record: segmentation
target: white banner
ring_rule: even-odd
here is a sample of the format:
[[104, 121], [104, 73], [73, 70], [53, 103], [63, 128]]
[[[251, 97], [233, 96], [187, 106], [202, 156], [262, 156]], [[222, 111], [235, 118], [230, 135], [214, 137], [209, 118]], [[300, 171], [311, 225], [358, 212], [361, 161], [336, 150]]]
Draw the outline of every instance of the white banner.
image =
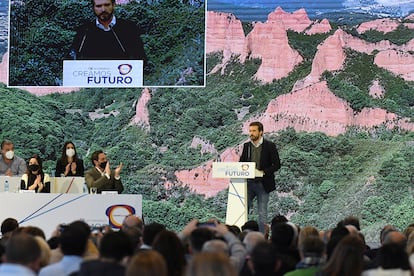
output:
[[63, 60], [63, 86], [76, 87], [143, 87], [143, 60]]
[[135, 214], [142, 217], [142, 195], [128, 194], [112, 194], [104, 195], [98, 194], [94, 195], [86, 194], [68, 194], [16, 193], [4, 192], [0, 194], [0, 201], [2, 205], [0, 209], [0, 222], [9, 217], [15, 218], [19, 222], [20, 226], [36, 226], [41, 228], [45, 233], [47, 238], [49, 238], [58, 225], [71, 223], [76, 220], [83, 220], [92, 227], [97, 227], [109, 225], [115, 229], [120, 227], [125, 216], [131, 214]]

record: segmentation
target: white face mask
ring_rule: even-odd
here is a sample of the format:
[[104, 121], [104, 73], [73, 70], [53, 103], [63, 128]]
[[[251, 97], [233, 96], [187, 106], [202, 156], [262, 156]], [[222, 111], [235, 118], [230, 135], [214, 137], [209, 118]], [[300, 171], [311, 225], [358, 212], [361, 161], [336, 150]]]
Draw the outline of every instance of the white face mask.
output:
[[69, 157], [73, 157], [75, 154], [75, 150], [70, 148], [66, 150], [66, 155]]
[[14, 155], [14, 151], [10, 150], [5, 153], [6, 158], [10, 160], [13, 159]]

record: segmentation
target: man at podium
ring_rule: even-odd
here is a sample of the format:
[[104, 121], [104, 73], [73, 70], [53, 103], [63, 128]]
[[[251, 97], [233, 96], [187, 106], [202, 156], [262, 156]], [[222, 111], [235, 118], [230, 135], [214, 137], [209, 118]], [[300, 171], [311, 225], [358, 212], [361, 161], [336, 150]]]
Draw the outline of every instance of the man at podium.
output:
[[275, 144], [272, 142], [263, 138], [263, 124], [260, 122], [252, 122], [249, 126], [249, 135], [250, 141], [245, 143], [244, 142], [242, 154], [240, 158], [240, 162], [255, 162], [256, 168], [255, 178], [251, 179], [247, 179], [247, 188], [248, 210], [251, 210], [253, 199], [257, 197], [258, 209], [258, 217], [259, 231], [264, 233], [267, 220], [268, 209], [269, 193], [275, 190], [275, 178], [274, 174], [280, 167], [280, 161], [278, 152]]
[[145, 68], [146, 60], [146, 56], [143, 43], [140, 36], [141, 32], [140, 28], [133, 22], [115, 17], [114, 13], [115, 9], [115, 0], [92, 0], [92, 8], [96, 17], [93, 21], [85, 24], [78, 29], [73, 41], [70, 54], [72, 59], [89, 60], [143, 60]]

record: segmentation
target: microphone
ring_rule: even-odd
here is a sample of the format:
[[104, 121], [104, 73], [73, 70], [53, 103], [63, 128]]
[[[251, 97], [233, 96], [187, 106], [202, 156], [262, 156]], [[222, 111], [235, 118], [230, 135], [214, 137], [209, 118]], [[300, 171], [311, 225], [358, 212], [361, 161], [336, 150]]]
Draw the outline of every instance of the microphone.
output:
[[123, 45], [117, 35], [115, 31], [112, 27], [112, 25], [109, 25], [110, 30], [111, 30], [114, 35], [114, 36], [116, 39], [124, 54], [125, 52], [126, 54], [126, 51], [124, 47], [123, 46]]

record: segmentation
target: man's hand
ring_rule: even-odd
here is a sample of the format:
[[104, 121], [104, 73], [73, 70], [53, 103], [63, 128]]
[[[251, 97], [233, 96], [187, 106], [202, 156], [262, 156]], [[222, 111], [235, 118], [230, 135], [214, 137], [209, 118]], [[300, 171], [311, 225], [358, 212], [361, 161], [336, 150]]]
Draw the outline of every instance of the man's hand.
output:
[[181, 232], [184, 236], [185, 237], [189, 237], [191, 233], [191, 232], [197, 228], [198, 219], [194, 219], [192, 220], [185, 226]]
[[10, 168], [8, 169], [7, 170], [5, 173], [6, 176], [13, 176], [13, 174]]
[[115, 172], [115, 177], [120, 177], [120, 174], [123, 166], [122, 161], [119, 165], [119, 166], [116, 167]]
[[105, 172], [109, 177], [111, 174], [111, 173], [109, 161], [108, 161], [105, 167]]

